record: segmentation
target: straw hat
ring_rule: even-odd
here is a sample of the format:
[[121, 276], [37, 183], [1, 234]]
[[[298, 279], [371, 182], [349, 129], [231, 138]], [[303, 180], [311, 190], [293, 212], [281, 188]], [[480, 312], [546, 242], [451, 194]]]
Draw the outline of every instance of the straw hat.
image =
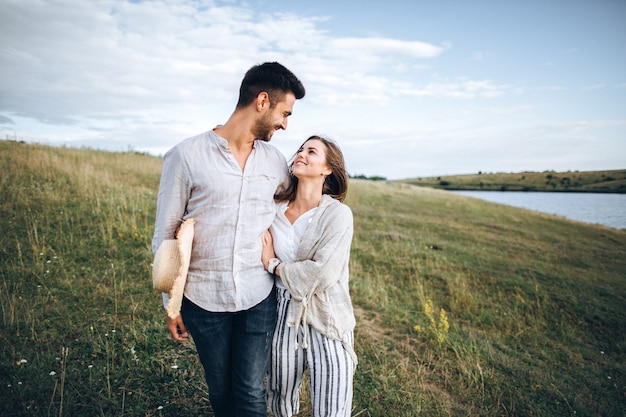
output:
[[170, 294], [166, 310], [169, 317], [174, 318], [180, 314], [183, 294], [190, 262], [194, 232], [195, 219], [190, 218], [184, 221], [180, 226], [176, 235], [176, 239], [165, 239], [160, 245], [155, 255], [152, 273], [153, 286], [156, 290]]

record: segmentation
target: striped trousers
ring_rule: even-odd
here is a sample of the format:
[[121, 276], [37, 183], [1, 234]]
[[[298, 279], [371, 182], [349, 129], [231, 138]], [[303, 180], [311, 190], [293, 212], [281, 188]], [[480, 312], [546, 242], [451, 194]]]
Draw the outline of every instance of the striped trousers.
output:
[[[349, 417], [351, 413], [353, 389], [353, 377], [354, 369], [353, 362], [340, 341], [327, 338], [310, 326], [308, 330], [308, 349], [303, 349], [299, 344], [296, 349], [296, 342], [303, 339], [302, 323], [296, 328], [287, 326], [286, 321], [291, 296], [286, 289], [277, 288], [278, 311], [277, 322], [271, 349], [271, 360], [268, 374], [268, 406], [274, 417], [291, 417], [299, 412], [299, 395], [305, 370], [309, 370], [311, 402], [314, 417]], [[294, 335], [297, 330], [299, 339]]]

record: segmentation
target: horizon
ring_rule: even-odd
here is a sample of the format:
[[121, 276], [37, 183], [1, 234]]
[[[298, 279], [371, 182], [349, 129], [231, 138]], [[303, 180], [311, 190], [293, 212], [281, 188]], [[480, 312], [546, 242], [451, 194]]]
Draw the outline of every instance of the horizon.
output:
[[[576, 173], [611, 172], [622, 171], [626, 170], [626, 167], [620, 168], [589, 170], [575, 170], [559, 171], [551, 169], [539, 170], [503, 171], [485, 171], [447, 174], [438, 174], [425, 176], [400, 178], [391, 179], [380, 175], [374, 174], [370, 175], [356, 172], [348, 172], [349, 177], [353, 179], [378, 180], [391, 181], [399, 181], [417, 179], [427, 179], [445, 177], [467, 176], [480, 175], [510, 175], [530, 173], [553, 173], [557, 174]], [[77, 146], [69, 146], [66, 144], [54, 144], [34, 142], [5, 137], [0, 140], [25, 144], [55, 147], [66, 149], [86, 150], [99, 152], [122, 153], [132, 153], [162, 159], [165, 155], [155, 155], [148, 152], [129, 148], [124, 150], [92, 148], [85, 145]]]

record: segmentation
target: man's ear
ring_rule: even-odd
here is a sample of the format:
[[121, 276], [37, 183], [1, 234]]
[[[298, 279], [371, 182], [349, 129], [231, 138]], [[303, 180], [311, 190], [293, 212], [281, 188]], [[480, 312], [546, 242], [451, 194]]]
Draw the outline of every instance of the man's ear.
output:
[[256, 106], [258, 111], [262, 111], [265, 107], [269, 108], [270, 107], [270, 103], [269, 94], [266, 92], [260, 92], [257, 97], [256, 100]]

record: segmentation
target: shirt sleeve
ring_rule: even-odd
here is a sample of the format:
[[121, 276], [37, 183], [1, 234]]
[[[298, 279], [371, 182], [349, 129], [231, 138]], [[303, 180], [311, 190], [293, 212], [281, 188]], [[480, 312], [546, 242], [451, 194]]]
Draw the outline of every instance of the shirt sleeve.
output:
[[165, 155], [157, 198], [157, 205], [155, 223], [155, 228], [152, 243], [152, 252], [155, 254], [162, 241], [166, 239], [174, 239], [176, 228], [180, 225], [186, 212], [186, 205], [189, 200], [191, 192], [187, 173], [188, 171], [185, 160], [179, 149], [176, 146]]

